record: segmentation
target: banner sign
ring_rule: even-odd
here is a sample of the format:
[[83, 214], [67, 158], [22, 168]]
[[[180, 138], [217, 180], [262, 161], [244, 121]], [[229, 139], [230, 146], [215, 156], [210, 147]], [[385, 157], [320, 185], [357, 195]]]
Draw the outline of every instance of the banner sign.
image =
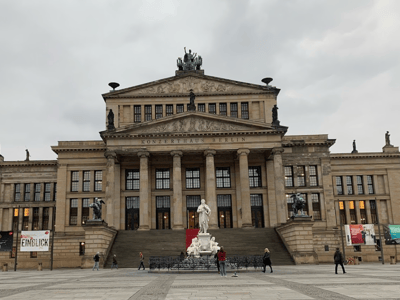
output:
[[0, 234], [0, 251], [12, 251], [13, 237], [13, 232], [11, 231], [1, 231]]
[[345, 229], [346, 235], [347, 246], [356, 245], [376, 245], [376, 238], [374, 228], [374, 224], [356, 224], [352, 225], [345, 225]]
[[383, 225], [384, 230], [385, 242], [387, 244], [400, 244], [400, 225]]
[[23, 231], [21, 232], [21, 236], [20, 251], [26, 251], [24, 252], [31, 251], [35, 252], [40, 251], [49, 251], [50, 230], [46, 230], [44, 231]]

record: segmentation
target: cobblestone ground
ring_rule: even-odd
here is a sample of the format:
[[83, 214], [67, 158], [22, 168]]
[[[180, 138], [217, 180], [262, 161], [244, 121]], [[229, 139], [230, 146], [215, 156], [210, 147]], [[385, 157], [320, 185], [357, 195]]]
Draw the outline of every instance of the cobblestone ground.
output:
[[116, 270], [102, 269], [98, 271], [74, 269], [70, 269], [35, 271], [10, 271], [0, 273], [0, 299], [7, 299], [118, 299], [169, 299], [173, 300], [182, 299], [372, 299], [400, 299], [400, 265], [364, 264], [356, 266], [346, 266], [346, 274], [334, 274], [334, 265], [278, 266], [274, 267], [274, 273], [261, 273], [260, 270], [243, 273], [238, 273], [238, 277], [232, 277], [233, 273], [228, 272], [228, 277], [222, 277], [215, 273], [150, 273], [133, 269], [122, 269]]

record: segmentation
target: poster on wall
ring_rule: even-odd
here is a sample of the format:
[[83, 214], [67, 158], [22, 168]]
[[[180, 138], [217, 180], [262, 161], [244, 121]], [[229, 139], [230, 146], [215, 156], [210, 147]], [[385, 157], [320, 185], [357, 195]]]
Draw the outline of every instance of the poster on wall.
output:
[[26, 251], [24, 252], [31, 251], [35, 252], [40, 251], [49, 251], [50, 230], [46, 230], [44, 231], [22, 231], [21, 234], [20, 251]]
[[385, 244], [400, 244], [400, 225], [383, 225], [385, 241]]
[[1, 231], [0, 234], [0, 251], [12, 251], [13, 237], [13, 232], [11, 231]]
[[356, 224], [352, 225], [345, 225], [346, 239], [347, 244], [348, 246], [355, 245], [376, 245], [376, 238], [374, 228], [374, 224]]

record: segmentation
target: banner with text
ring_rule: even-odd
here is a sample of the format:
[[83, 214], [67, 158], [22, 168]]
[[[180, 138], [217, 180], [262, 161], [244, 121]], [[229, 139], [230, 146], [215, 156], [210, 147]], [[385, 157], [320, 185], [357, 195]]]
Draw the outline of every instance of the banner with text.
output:
[[384, 231], [385, 243], [388, 244], [400, 244], [400, 225], [383, 225]]
[[345, 225], [346, 238], [347, 244], [348, 246], [355, 245], [376, 245], [376, 238], [374, 228], [374, 224], [356, 224], [352, 225]]
[[0, 251], [12, 251], [13, 237], [13, 232], [11, 231], [1, 231], [0, 234]]
[[21, 232], [21, 236], [20, 251], [31, 251], [35, 252], [40, 251], [49, 251], [50, 230], [46, 230], [44, 231], [23, 231]]

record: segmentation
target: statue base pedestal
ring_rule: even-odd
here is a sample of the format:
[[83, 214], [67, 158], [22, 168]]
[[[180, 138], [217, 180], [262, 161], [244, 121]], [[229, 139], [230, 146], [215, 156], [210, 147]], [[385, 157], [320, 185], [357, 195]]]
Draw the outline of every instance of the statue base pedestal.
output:
[[198, 235], [198, 239], [200, 244], [199, 251], [200, 249], [200, 253], [207, 251], [210, 251], [211, 254], [210, 246], [211, 236], [209, 233], [199, 233]]

